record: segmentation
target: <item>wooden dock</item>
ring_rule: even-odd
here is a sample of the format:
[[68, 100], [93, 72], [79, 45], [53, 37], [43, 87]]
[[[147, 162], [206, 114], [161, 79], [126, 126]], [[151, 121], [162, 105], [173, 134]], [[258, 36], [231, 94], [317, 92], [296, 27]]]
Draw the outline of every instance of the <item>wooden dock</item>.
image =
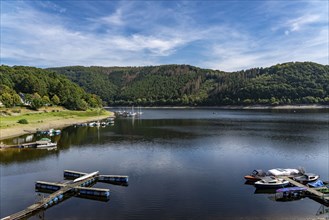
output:
[[37, 142], [32, 142], [28, 143], [25, 143], [12, 145], [8, 145], [4, 144], [0, 145], [0, 148], [35, 148], [37, 146]]
[[292, 185], [299, 187], [307, 188], [306, 189], [306, 190], [310, 195], [308, 196], [313, 196], [319, 198], [317, 199], [327, 200], [329, 203], [329, 194], [325, 194], [316, 190], [315, 188], [311, 188], [300, 183], [286, 176], [280, 176], [279, 178], [289, 181]]

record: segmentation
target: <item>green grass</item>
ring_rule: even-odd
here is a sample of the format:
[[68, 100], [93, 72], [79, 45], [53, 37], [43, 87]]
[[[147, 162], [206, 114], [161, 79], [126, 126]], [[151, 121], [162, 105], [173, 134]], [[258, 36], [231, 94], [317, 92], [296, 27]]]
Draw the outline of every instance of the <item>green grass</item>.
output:
[[13, 126], [18, 125], [18, 121], [22, 119], [26, 119], [29, 123], [30, 124], [41, 123], [49, 121], [58, 119], [79, 118], [85, 118], [99, 116], [107, 116], [105, 115], [111, 116], [111, 113], [102, 109], [93, 109], [95, 110], [79, 111], [60, 110], [62, 111], [57, 112], [57, 109], [55, 112], [49, 111], [50, 112], [39, 111], [24, 111], [24, 113], [17, 115], [5, 116], [1, 116], [0, 119], [0, 128], [5, 128]]

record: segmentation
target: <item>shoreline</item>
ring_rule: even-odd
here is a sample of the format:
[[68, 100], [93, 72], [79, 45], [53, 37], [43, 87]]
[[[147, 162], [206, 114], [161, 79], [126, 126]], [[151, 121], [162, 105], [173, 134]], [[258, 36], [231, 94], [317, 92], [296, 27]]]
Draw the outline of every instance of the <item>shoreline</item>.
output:
[[[225, 106], [141, 106], [141, 108], [146, 109], [170, 109], [168, 108], [177, 109], [217, 109], [238, 110], [258, 110], [277, 109], [281, 109], [285, 110], [294, 109], [329, 109], [329, 105], [318, 105], [314, 104], [310, 105], [304, 104], [300, 104], [302, 105], [280, 105], [276, 106], [258, 105], [238, 106], [229, 105]], [[132, 107], [130, 106], [116, 106], [110, 107], [108, 106], [103, 108], [107, 109], [130, 108]]]
[[[22, 135], [36, 133], [38, 129], [43, 130], [47, 130], [51, 128], [57, 129], [61, 129], [75, 124], [84, 123], [101, 120], [111, 117], [114, 117], [114, 113], [110, 112], [107, 114], [102, 115], [98, 116], [82, 117], [81, 118], [77, 117], [69, 118], [55, 118], [41, 123], [25, 124], [16, 124], [13, 126], [6, 128], [0, 128], [0, 141], [2, 141], [11, 138], [18, 137]], [[0, 148], [2, 148], [3, 143], [0, 143]]]
[[[0, 141], [7, 139], [16, 137], [27, 134], [36, 133], [38, 129], [42, 130], [46, 130], [52, 128], [56, 129], [60, 129], [79, 123], [84, 123], [101, 120], [105, 119], [109, 117], [114, 117], [114, 113], [108, 111], [108, 114], [97, 116], [84, 117], [80, 118], [79, 117], [67, 118], [56, 118], [39, 123], [29, 124], [16, 124], [13, 126], [6, 128], [0, 128]], [[247, 106], [153, 106], [141, 107], [144, 109], [212, 109], [235, 110], [301, 110], [324, 109], [329, 109], [329, 105], [283, 105], [275, 106], [253, 105]], [[113, 107], [104, 107], [104, 109], [132, 108], [128, 106], [115, 106]], [[0, 142], [0, 149], [2, 144]]]

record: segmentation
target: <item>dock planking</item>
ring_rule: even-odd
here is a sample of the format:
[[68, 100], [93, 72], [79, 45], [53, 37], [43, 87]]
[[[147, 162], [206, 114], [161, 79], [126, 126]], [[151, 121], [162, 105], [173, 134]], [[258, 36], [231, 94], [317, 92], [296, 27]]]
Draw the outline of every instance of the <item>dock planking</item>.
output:
[[305, 190], [312, 195], [317, 197], [323, 199], [329, 200], [329, 194], [327, 197], [325, 193], [320, 192], [313, 188], [311, 188], [300, 183], [286, 176], [280, 176], [279, 178], [289, 181], [292, 185], [294, 185], [298, 187], [302, 187], [307, 189]]

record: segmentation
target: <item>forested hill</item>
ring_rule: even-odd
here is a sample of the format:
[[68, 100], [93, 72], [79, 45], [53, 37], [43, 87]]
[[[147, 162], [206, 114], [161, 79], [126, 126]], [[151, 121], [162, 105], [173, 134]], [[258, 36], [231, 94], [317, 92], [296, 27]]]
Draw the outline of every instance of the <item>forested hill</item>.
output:
[[37, 109], [45, 105], [60, 105], [70, 109], [81, 110], [85, 110], [88, 108], [101, 107], [102, 103], [101, 99], [98, 96], [87, 93], [80, 87], [65, 77], [54, 72], [50, 72], [43, 69], [31, 67], [17, 66], [11, 67], [2, 65], [0, 68], [0, 100], [5, 107], [10, 107], [23, 104], [22, 101], [31, 106], [32, 108]]
[[64, 75], [78, 84], [87, 91], [97, 94], [110, 105], [205, 105], [209, 106], [214, 105], [241, 105], [260, 104], [267, 105], [290, 104], [329, 104], [329, 66], [308, 62], [292, 62], [272, 66], [268, 68], [257, 68], [236, 72], [225, 72], [199, 68], [187, 65], [170, 65], [139, 67], [84, 67], [80, 66], [53, 68], [47, 69]]

